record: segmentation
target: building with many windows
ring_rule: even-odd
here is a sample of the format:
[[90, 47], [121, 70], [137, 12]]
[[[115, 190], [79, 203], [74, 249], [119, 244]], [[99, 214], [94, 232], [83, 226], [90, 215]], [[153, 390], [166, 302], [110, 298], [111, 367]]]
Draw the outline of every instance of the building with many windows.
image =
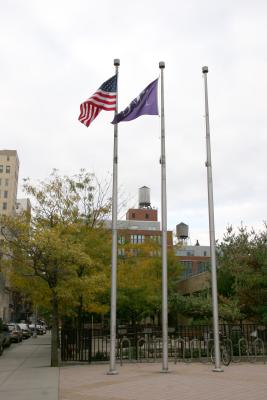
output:
[[[181, 223], [176, 226], [176, 235], [178, 242], [177, 246], [174, 246], [176, 256], [179, 261], [184, 267], [181, 278], [177, 284], [177, 290], [182, 294], [186, 295], [202, 291], [208, 288], [210, 284], [210, 246], [200, 246], [198, 242], [194, 245], [187, 245], [188, 235], [188, 225]], [[118, 256], [122, 257], [126, 255], [124, 245], [128, 243], [131, 244], [141, 244], [152, 240], [160, 244], [161, 242], [161, 230], [157, 209], [151, 208], [150, 197], [150, 189], [145, 186], [139, 189], [139, 208], [131, 208], [127, 211], [125, 220], [120, 220], [117, 222], [118, 236]], [[173, 231], [167, 231], [167, 247], [173, 247]], [[111, 230], [111, 221], [107, 221], [107, 227]]]
[[[126, 220], [120, 220], [117, 222], [118, 236], [118, 256], [125, 256], [123, 246], [125, 243], [136, 244], [141, 244], [147, 241], [155, 241], [160, 244], [161, 242], [161, 230], [160, 223], [158, 220], [158, 213], [157, 209], [151, 207], [150, 198], [150, 189], [145, 186], [139, 189], [139, 208], [130, 208], [126, 214]], [[172, 231], [167, 231], [167, 247], [173, 247], [173, 238]], [[111, 221], [107, 221], [107, 227], [111, 229]]]
[[200, 246], [198, 239], [194, 246], [188, 245], [189, 233], [189, 226], [181, 221], [176, 227], [176, 235], [178, 242], [175, 251], [177, 257], [184, 268], [183, 273], [177, 287], [178, 291], [183, 294], [186, 295], [202, 291], [208, 288], [210, 283], [210, 246]]
[[30, 215], [31, 213], [31, 203], [29, 199], [27, 198], [19, 198], [21, 199], [17, 199], [16, 206], [16, 214], [21, 214], [25, 212]]
[[[19, 158], [16, 150], [0, 150], [0, 215], [15, 216], [15, 215], [25, 211], [30, 215], [31, 209], [31, 205], [29, 199], [17, 199], [19, 168]], [[6, 277], [2, 271], [1, 273], [1, 241], [3, 239], [0, 232], [0, 318], [4, 321], [10, 321], [14, 312], [14, 294]]]
[[0, 214], [15, 215], [16, 211], [17, 193], [18, 183], [19, 165], [19, 161], [18, 156], [16, 150], [0, 150]]
[[177, 287], [180, 293], [185, 294], [185, 295], [200, 292], [206, 289], [210, 286], [210, 246], [200, 246], [197, 240], [196, 245], [192, 246], [193, 245], [182, 244], [176, 251], [176, 255], [180, 262], [184, 267], [183, 273]]
[[[18, 185], [19, 163], [18, 155], [16, 150], [0, 150], [0, 215], [5, 215], [14, 216], [16, 213], [17, 191]], [[9, 284], [5, 276], [1, 270], [1, 264], [0, 266], [0, 317], [5, 321], [9, 321], [11, 316], [12, 310], [12, 292], [10, 289]], [[0, 234], [0, 247], [2, 239]], [[0, 250], [0, 263], [1, 261], [1, 248]]]

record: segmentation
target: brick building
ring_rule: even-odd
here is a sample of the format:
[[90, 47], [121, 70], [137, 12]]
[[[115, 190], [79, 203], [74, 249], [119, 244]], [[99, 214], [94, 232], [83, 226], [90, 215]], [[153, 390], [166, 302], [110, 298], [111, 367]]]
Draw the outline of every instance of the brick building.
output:
[[[210, 265], [210, 246], [200, 246], [198, 242], [193, 246], [187, 244], [188, 234], [188, 225], [181, 223], [176, 226], [176, 236], [181, 245], [174, 246], [176, 256], [179, 261], [184, 267], [181, 278], [177, 284], [177, 290], [181, 293], [186, 295], [205, 290], [210, 285], [210, 275], [209, 271]], [[141, 244], [147, 241], [153, 240], [160, 244], [161, 242], [161, 232], [157, 209], [151, 207], [150, 198], [150, 189], [145, 186], [139, 189], [139, 208], [131, 208], [127, 211], [125, 220], [120, 220], [117, 222], [118, 236], [118, 256], [126, 256], [124, 246], [126, 243], [135, 244]], [[168, 248], [173, 247], [173, 231], [167, 231], [167, 244]], [[107, 221], [107, 227], [111, 229], [111, 221]]]
[[[158, 220], [158, 210], [151, 207], [150, 198], [150, 189], [145, 186], [139, 189], [139, 208], [131, 208], [127, 211], [125, 220], [120, 220], [117, 222], [118, 236], [118, 244], [122, 245], [126, 243], [137, 244], [141, 244], [147, 241], [153, 240], [160, 244], [161, 242], [161, 230], [160, 223]], [[167, 245], [169, 248], [173, 246], [173, 236], [172, 231], [167, 231]], [[124, 249], [120, 246], [118, 250], [118, 256], [124, 256]], [[111, 229], [111, 221], [107, 221], [107, 227]]]
[[187, 245], [183, 245], [176, 250], [176, 255], [179, 260], [184, 267], [184, 270], [181, 279], [178, 284], [177, 288], [180, 293], [185, 294], [190, 294], [194, 293], [199, 292], [206, 289], [210, 286], [210, 246], [200, 246], [198, 241], [195, 246]]

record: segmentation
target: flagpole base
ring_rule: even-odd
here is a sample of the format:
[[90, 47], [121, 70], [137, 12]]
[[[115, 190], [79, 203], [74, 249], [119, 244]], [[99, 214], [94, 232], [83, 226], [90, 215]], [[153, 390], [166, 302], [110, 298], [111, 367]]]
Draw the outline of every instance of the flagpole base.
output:
[[215, 372], [223, 372], [225, 371], [221, 368], [213, 368], [212, 371]]
[[118, 371], [114, 370], [110, 371], [109, 372], [108, 370], [107, 375], [118, 375]]
[[170, 372], [168, 369], [162, 368], [160, 372], [161, 373], [165, 373], [165, 374]]

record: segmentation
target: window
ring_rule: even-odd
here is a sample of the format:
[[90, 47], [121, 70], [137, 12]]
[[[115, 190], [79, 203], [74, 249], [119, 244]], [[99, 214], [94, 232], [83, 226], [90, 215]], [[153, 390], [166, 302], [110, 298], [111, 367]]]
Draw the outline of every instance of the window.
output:
[[132, 218], [135, 218], [135, 213], [132, 213]]
[[3, 210], [6, 210], [7, 208], [7, 203], [5, 201], [3, 204]]
[[145, 216], [146, 219], [149, 219], [149, 214], [146, 213]]
[[131, 243], [137, 243], [137, 235], [131, 235], [130, 239]]
[[122, 235], [118, 236], [118, 243], [121, 244], [125, 244], [125, 236], [120, 236]]
[[5, 179], [5, 186], [8, 186], [9, 180], [7, 179]]
[[150, 240], [156, 242], [160, 244], [161, 242], [161, 236], [152, 235], [154, 236], [152, 236], [151, 234], [150, 239]]
[[10, 170], [11, 168], [8, 164], [6, 167], [6, 173], [10, 173]]
[[137, 244], [144, 243], [144, 239], [145, 239], [144, 235], [131, 235], [130, 240], [132, 244]]
[[194, 251], [193, 250], [189, 250], [188, 252], [187, 250], [187, 256], [194, 256]]
[[0, 173], [3, 173], [3, 165], [0, 165]]
[[7, 161], [11, 160], [10, 159], [9, 155], [8, 157], [7, 155]]
[[191, 276], [192, 276], [193, 272], [192, 263], [192, 261], [181, 261], [181, 263], [184, 267], [183, 276], [185, 279]]
[[204, 256], [207, 256], [207, 251], [204, 251]]
[[8, 191], [4, 191], [4, 197], [5, 199], [8, 198]]
[[2, 181], [0, 177], [0, 179], [0, 185], [1, 187], [1, 183]]
[[203, 262], [201, 261], [197, 263], [197, 273], [199, 274], [204, 272], [208, 270], [209, 268], [210, 263], [208, 262]]
[[159, 250], [152, 250], [154, 251], [150, 251], [150, 253], [149, 253], [151, 257], [160, 257], [161, 255], [161, 251]]

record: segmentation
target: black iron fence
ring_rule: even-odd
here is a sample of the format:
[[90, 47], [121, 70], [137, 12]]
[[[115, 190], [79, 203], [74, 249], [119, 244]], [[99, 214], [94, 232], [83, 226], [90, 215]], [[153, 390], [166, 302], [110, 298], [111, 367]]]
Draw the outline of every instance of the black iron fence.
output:
[[[109, 330], [99, 327], [84, 325], [81, 329], [71, 328], [63, 328], [61, 331], [61, 357], [62, 361], [92, 362], [95, 361], [108, 361], [110, 352], [110, 334]], [[118, 327], [117, 332], [116, 357], [120, 362], [129, 361], [150, 362], [162, 357], [162, 336], [161, 327], [157, 326], [128, 326], [124, 325]], [[197, 360], [204, 362], [208, 362], [210, 358], [211, 349], [213, 345], [213, 336], [212, 327], [207, 325], [199, 326], [179, 326], [176, 328], [169, 327], [168, 356], [176, 362], [182, 360], [186, 362]], [[255, 361], [259, 359], [265, 360], [265, 349], [267, 345], [267, 326], [263, 325], [249, 324], [236, 325], [222, 324], [220, 327], [220, 334], [221, 342], [227, 344], [231, 352], [232, 360], [237, 362], [243, 360]]]

